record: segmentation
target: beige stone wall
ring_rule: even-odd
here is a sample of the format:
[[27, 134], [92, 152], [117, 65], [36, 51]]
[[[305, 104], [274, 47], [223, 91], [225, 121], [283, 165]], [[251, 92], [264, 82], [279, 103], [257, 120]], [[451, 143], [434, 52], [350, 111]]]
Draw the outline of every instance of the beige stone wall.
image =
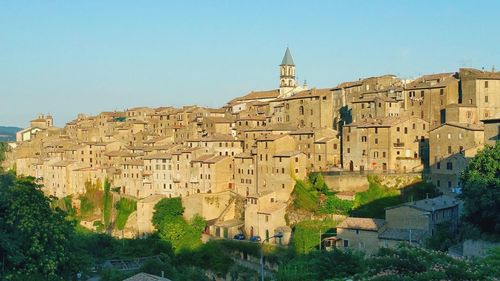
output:
[[[378, 231], [373, 231], [359, 230], [349, 229], [337, 228], [337, 237], [343, 239], [337, 242], [337, 246], [338, 248], [362, 251], [369, 255], [374, 254], [378, 250], [380, 242], [378, 238]], [[348, 247], [344, 247], [346, 241], [348, 241]]]
[[471, 150], [484, 144], [484, 132], [470, 130], [449, 125], [444, 125], [430, 132], [429, 146], [430, 150], [429, 156], [431, 176], [432, 182], [441, 189], [448, 192], [453, 188], [458, 187], [460, 173], [465, 169], [468, 163], [469, 159], [475, 155], [473, 152], [468, 158], [465, 154], [466, 151]]
[[409, 229], [409, 228], [416, 229], [429, 230], [431, 226], [430, 225], [429, 217], [424, 214], [425, 212], [406, 206], [401, 206], [403, 207], [394, 208], [386, 210], [386, 220], [388, 228], [392, 228]]
[[217, 219], [227, 207], [228, 207], [232, 197], [230, 191], [223, 191], [225, 192], [210, 194], [194, 194], [190, 196], [186, 197], [182, 197], [182, 203], [185, 209], [183, 216], [187, 219], [191, 219], [194, 215], [198, 214], [202, 216], [207, 220]]
[[154, 195], [145, 198], [137, 202], [137, 232], [139, 236], [146, 235], [153, 232], [155, 230], [153, 225], [151, 221], [154, 211], [154, 207], [164, 196]]

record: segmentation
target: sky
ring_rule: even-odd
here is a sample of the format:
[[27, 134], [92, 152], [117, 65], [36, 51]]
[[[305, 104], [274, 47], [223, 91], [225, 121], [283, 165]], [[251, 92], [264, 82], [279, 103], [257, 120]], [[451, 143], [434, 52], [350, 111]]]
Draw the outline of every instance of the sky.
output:
[[195, 104], [219, 108], [232, 98], [254, 91], [278, 88], [279, 66], [286, 47], [290, 48], [296, 67], [297, 80], [302, 84], [305, 79], [309, 87], [324, 88], [365, 77], [387, 74], [393, 74], [403, 78], [413, 78], [424, 74], [457, 71], [460, 67], [491, 68], [494, 64], [500, 70], [499, 1], [332, 1], [285, 1], [271, 0], [233, 1], [134, 1], [118, 0], [52, 1], [0, 0], [0, 125], [26, 127], [39, 113], [52, 114], [56, 125], [61, 126], [75, 118], [78, 113], [97, 114], [102, 111], [121, 110], [138, 106], [178, 106]]

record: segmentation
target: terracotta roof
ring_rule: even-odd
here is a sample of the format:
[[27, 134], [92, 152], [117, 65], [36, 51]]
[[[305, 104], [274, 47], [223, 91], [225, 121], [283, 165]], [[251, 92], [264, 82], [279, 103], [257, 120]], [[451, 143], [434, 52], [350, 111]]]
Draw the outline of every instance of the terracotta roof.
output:
[[170, 159], [172, 158], [172, 154], [162, 154], [159, 153], [150, 155], [144, 157], [144, 159], [149, 159], [147, 160], [154, 159]]
[[282, 100], [289, 100], [305, 98], [318, 97], [331, 94], [331, 90], [330, 88], [326, 88], [320, 89], [312, 88], [314, 89], [305, 90], [297, 93], [291, 96], [284, 99]]
[[251, 100], [268, 99], [273, 99], [278, 97], [279, 95], [279, 89], [273, 89], [275, 90], [259, 91], [253, 91], [246, 95], [241, 97], [236, 98], [230, 101], [229, 103], [235, 103], [241, 101]]
[[474, 124], [466, 123], [450, 122], [446, 122], [446, 123], [439, 125], [439, 126], [432, 129], [429, 131], [433, 131], [435, 130], [443, 127], [447, 125], [473, 131], [484, 131], [484, 125], [482, 124]]
[[461, 68], [459, 72], [461, 76], [467, 76], [472, 78], [481, 79], [500, 79], [500, 72], [496, 72], [484, 71], [476, 69], [470, 68]]
[[284, 209], [287, 206], [286, 203], [275, 203], [267, 207], [261, 208], [259, 209], [257, 213], [260, 214], [268, 214], [268, 215], [272, 214], [277, 211]]
[[445, 209], [453, 207], [458, 206], [459, 202], [455, 199], [446, 195], [442, 195], [434, 198], [427, 199], [411, 202], [409, 202], [394, 206], [386, 208], [386, 210], [391, 209], [397, 208], [405, 206], [429, 212], [433, 212], [436, 210]]
[[338, 228], [367, 230], [370, 231], [378, 231], [381, 227], [385, 225], [386, 221], [382, 219], [364, 218], [348, 217], [336, 227]]

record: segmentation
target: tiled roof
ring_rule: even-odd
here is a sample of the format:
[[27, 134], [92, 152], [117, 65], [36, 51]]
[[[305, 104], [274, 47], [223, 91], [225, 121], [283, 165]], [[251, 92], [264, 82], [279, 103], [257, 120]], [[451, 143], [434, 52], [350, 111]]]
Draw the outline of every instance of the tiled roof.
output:
[[409, 202], [394, 206], [386, 208], [386, 210], [391, 209], [400, 208], [398, 207], [406, 206], [424, 211], [431, 212], [442, 209], [445, 209], [453, 207], [458, 206], [459, 202], [455, 199], [446, 195], [442, 195], [434, 198], [425, 199], [412, 202]]
[[425, 237], [426, 231], [421, 229], [408, 229], [401, 229], [389, 228], [380, 233], [378, 238], [388, 240], [406, 241], [410, 241], [410, 236], [412, 242], [418, 242], [422, 240]]
[[465, 123], [451, 122], [447, 122], [443, 124], [430, 130], [431, 131], [433, 131], [443, 127], [447, 125], [473, 131], [484, 131], [484, 125], [482, 124], [475, 124]]
[[348, 217], [336, 227], [338, 228], [367, 230], [372, 231], [378, 231], [384, 224], [385, 226], [385, 220], [382, 219], [364, 218]]

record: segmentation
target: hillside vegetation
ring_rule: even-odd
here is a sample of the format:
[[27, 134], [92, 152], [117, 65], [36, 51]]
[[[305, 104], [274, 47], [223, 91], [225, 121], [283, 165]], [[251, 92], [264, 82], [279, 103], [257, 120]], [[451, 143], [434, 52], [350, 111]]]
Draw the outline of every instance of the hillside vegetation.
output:
[[358, 217], [379, 218], [384, 218], [385, 212], [385, 208], [413, 200], [419, 200], [427, 197], [434, 197], [440, 194], [438, 190], [431, 184], [422, 182], [417, 182], [402, 189], [387, 186], [382, 184], [379, 177], [372, 175], [368, 175], [369, 188], [365, 191], [356, 193], [355, 197], [353, 201], [343, 200], [337, 197], [335, 192], [329, 190], [329, 189], [320, 173], [312, 173], [304, 180], [297, 180], [292, 194], [293, 198], [293, 206], [295, 210], [307, 211], [315, 215], [327, 214], [346, 215]]

